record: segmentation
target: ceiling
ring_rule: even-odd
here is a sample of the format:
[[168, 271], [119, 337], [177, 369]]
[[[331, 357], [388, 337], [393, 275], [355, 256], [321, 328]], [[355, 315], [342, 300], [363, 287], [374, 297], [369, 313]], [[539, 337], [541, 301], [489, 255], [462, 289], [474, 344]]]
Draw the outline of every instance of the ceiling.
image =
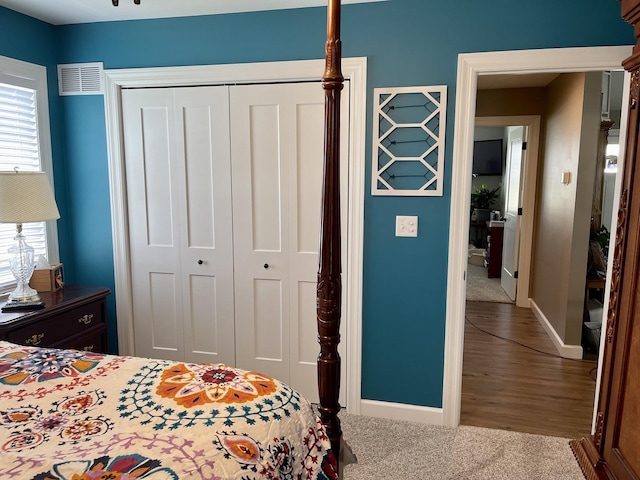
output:
[[[0, 0], [0, 6], [8, 8], [55, 25], [139, 19], [160, 18], [217, 14], [254, 11], [326, 6], [328, 0], [141, 0], [139, 5], [135, 5], [133, 0], [119, 0], [119, 7], [114, 7], [111, 0]], [[387, 0], [342, 0], [342, 4], [367, 3]]]
[[[497, 75], [483, 74], [477, 76], [477, 86], [478, 90], [493, 89], [520, 88], [541, 87], [545, 87], [561, 74], [547, 72], [545, 73], [513, 74], [501, 74]], [[622, 103], [624, 71], [613, 71], [611, 74], [610, 99], [610, 111], [617, 111], [621, 110]]]
[[493, 89], [516, 88], [545, 87], [559, 75], [558, 73], [533, 73], [529, 74], [511, 74], [489, 75], [479, 75], [477, 81], [477, 89]]

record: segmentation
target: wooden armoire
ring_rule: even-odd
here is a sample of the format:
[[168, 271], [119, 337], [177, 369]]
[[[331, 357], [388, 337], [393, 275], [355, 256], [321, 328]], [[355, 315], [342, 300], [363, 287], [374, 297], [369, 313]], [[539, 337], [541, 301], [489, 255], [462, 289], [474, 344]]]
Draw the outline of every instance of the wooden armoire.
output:
[[604, 341], [604, 353], [594, 435], [570, 442], [571, 446], [586, 478], [590, 480], [603, 479], [640, 479], [640, 207], [640, 150], [639, 141], [640, 115], [640, 0], [621, 0], [622, 17], [633, 26], [637, 40], [632, 56], [623, 62], [623, 67], [631, 73], [628, 125], [622, 189], [618, 217], [609, 309], [607, 313], [607, 324]]

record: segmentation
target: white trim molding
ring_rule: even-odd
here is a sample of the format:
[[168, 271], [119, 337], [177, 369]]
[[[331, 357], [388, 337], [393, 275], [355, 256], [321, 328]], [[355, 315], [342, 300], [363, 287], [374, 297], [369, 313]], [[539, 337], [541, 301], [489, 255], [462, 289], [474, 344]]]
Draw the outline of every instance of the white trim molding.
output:
[[428, 407], [397, 403], [368, 400], [363, 399], [361, 403], [361, 414], [367, 416], [404, 421], [415, 422], [433, 425], [443, 425], [443, 410], [440, 408]]
[[571, 72], [621, 70], [621, 61], [631, 55], [632, 46], [614, 46], [510, 51], [460, 54], [458, 58], [454, 135], [449, 241], [444, 377], [443, 388], [443, 424], [449, 426], [458, 426], [460, 418], [466, 284], [466, 278], [471, 178], [477, 80], [478, 74], [523, 74], [539, 72]]
[[[121, 108], [121, 89], [126, 88], [139, 88], [270, 82], [287, 82], [320, 80], [325, 67], [324, 60], [293, 61], [219, 65], [105, 70], [105, 103], [111, 208], [113, 230], [114, 268], [119, 354], [128, 355], [134, 353], [133, 318], [128, 237]], [[342, 385], [346, 388], [347, 410], [354, 414], [360, 414], [361, 382], [362, 281], [364, 219], [366, 80], [367, 57], [344, 58], [342, 62], [343, 77], [350, 82], [350, 157], [348, 187], [349, 195], [347, 254], [349, 262], [345, 301], [343, 305], [343, 317], [346, 321], [346, 339], [347, 373]]]
[[544, 313], [533, 299], [530, 299], [531, 309], [534, 314], [547, 333], [561, 357], [573, 359], [583, 359], [583, 348], [579, 345], [566, 345], [559, 336]]

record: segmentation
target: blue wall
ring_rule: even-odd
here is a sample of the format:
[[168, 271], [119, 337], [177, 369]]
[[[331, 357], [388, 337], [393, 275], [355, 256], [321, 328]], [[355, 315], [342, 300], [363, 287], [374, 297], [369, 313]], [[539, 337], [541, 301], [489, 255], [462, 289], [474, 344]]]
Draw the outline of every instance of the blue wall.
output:
[[[366, 183], [365, 213], [362, 398], [437, 407], [442, 406], [442, 392], [448, 240], [457, 54], [482, 51], [629, 44], [634, 43], [632, 29], [620, 17], [620, 4], [614, 0], [537, 0], [533, 2], [514, 2], [510, 0], [391, 0], [387, 2], [343, 6], [343, 56], [368, 56], [368, 118], [371, 113], [372, 88], [420, 85], [448, 85], [448, 101], [444, 197], [432, 198], [370, 197], [370, 183]], [[54, 29], [44, 24], [27, 26], [43, 44], [31, 46], [32, 52], [24, 52], [18, 43], [4, 44], [5, 30], [0, 28], [0, 54], [42, 59], [45, 64], [102, 61], [106, 68], [118, 68], [230, 63], [324, 58], [326, 8], [302, 9], [214, 16], [62, 26]], [[64, 250], [63, 261], [71, 266], [76, 281], [110, 286], [114, 284], [103, 98], [90, 96], [59, 99], [61, 109], [54, 112], [65, 151], [56, 150], [55, 167], [65, 173], [68, 200], [64, 238], [71, 247]], [[395, 238], [394, 229], [395, 215], [419, 215], [419, 238]], [[371, 123], [368, 119], [366, 175], [370, 179]], [[50, 52], [49, 36], [55, 36], [56, 51]], [[8, 12], [0, 9], [0, 18]]]
[[[66, 176], [66, 156], [64, 150], [64, 124], [60, 121], [62, 113], [62, 103], [58, 97], [57, 70], [56, 66], [59, 61], [59, 54], [58, 43], [59, 33], [56, 27], [0, 7], [0, 55], [44, 66], [47, 68], [47, 78], [49, 98], [49, 111], [51, 119], [50, 125], [52, 141], [52, 153], [54, 165], [54, 179], [56, 199], [61, 216], [58, 222], [60, 249], [60, 258], [65, 262], [65, 280], [72, 279], [74, 266], [73, 257], [73, 239], [70, 234], [70, 230], [73, 220], [68, 210], [68, 188]], [[71, 261], [66, 265], [67, 259]]]

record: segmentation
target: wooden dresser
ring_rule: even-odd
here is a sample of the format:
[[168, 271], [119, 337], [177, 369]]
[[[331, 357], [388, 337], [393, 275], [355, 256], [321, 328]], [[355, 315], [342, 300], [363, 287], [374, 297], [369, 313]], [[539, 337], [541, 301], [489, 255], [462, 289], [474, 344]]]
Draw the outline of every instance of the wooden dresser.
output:
[[63, 289], [53, 292], [39, 292], [41, 298], [46, 304], [45, 308], [32, 311], [16, 311], [0, 313], [0, 339], [23, 345], [83, 350], [103, 353], [107, 352], [107, 330], [106, 297], [111, 293], [108, 288], [73, 285], [65, 285]]

